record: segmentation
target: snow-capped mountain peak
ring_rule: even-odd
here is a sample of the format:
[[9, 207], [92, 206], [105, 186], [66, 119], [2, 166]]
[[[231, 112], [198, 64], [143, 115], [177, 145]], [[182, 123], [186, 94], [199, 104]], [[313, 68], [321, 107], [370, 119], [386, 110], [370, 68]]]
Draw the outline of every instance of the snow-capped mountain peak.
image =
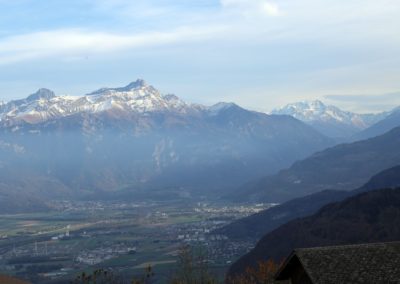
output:
[[303, 101], [290, 104], [287, 105], [282, 108], [272, 111], [271, 114], [282, 115], [289, 115], [313, 126], [326, 135], [334, 137], [342, 137], [354, 134], [370, 126], [380, 120], [383, 116], [387, 115], [386, 113], [378, 114], [359, 114], [342, 110], [335, 106], [325, 104], [317, 99], [312, 101]]
[[97, 90], [87, 95], [94, 95], [103, 94], [109, 92], [117, 92], [121, 93], [134, 91], [141, 90], [149, 90], [156, 91], [154, 87], [150, 86], [142, 79], [136, 79], [138, 80], [134, 81], [123, 87], [111, 88], [105, 87]]
[[318, 100], [312, 101], [304, 101], [286, 105], [284, 108], [273, 110], [271, 114], [290, 115], [298, 119], [306, 122], [319, 121], [336, 121], [351, 125], [360, 122], [355, 126], [362, 128], [366, 127], [362, 121], [358, 121], [360, 115], [346, 111], [344, 111], [334, 106], [326, 105], [322, 102]]
[[48, 120], [84, 112], [89, 113], [98, 113], [113, 110], [113, 111], [141, 113], [154, 112], [171, 112], [179, 114], [185, 114], [191, 112], [197, 112], [201, 109], [196, 106], [188, 104], [174, 95], [167, 95], [163, 96], [159, 91], [152, 86], [147, 84], [144, 80], [139, 79], [131, 83], [124, 87], [110, 88], [103, 88], [84, 96], [57, 96], [51, 91], [47, 89], [42, 89], [25, 99], [19, 100], [15, 100], [0, 106], [0, 122], [8, 121], [10, 125], [17, 124], [22, 121], [30, 123], [38, 123]]
[[50, 90], [45, 88], [41, 88], [35, 93], [27, 97], [27, 101], [33, 101], [42, 99], [47, 100], [49, 100], [55, 97], [56, 96], [54, 92]]
[[137, 79], [137, 80], [132, 82], [122, 89], [128, 90], [131, 90], [141, 88], [148, 86], [145, 80], [141, 79]]

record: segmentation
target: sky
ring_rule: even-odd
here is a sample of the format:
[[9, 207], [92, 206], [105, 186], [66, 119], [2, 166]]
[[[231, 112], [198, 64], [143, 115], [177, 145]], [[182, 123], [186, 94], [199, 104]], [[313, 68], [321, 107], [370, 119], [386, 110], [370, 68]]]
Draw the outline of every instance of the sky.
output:
[[179, 0], [51, 0], [0, 0], [0, 99], [7, 100], [25, 97], [42, 87], [50, 88], [60, 95], [83, 95], [101, 87], [124, 86], [140, 77], [164, 93], [174, 93], [186, 101], [210, 105], [220, 101], [234, 102], [247, 108], [266, 112], [288, 103], [301, 100], [320, 99], [348, 110], [360, 112], [376, 112], [390, 109], [400, 104], [400, 4], [398, 0], [202, 0], [195, 1]]

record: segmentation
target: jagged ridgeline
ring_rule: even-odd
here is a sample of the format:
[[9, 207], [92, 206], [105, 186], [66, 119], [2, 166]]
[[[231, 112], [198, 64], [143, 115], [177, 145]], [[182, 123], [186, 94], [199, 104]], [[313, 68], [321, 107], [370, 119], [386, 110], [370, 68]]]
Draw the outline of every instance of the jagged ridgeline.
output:
[[313, 101], [305, 101], [289, 104], [281, 108], [271, 111], [272, 114], [290, 115], [312, 126], [320, 132], [329, 137], [335, 138], [341, 141], [353, 141], [365, 139], [381, 135], [395, 127], [400, 125], [400, 108], [398, 107], [390, 111], [386, 111], [378, 113], [372, 113], [360, 114], [344, 110], [332, 105], [327, 105], [318, 100]]
[[11, 101], [0, 105], [0, 152], [1, 180], [0, 191], [3, 202], [17, 199], [23, 196], [33, 196], [37, 199], [92, 196], [109, 198], [108, 193], [113, 192], [113, 198], [132, 196], [158, 198], [174, 198], [178, 195], [200, 195], [212, 192], [216, 197], [246, 181], [272, 173], [316, 151], [331, 145], [332, 141], [304, 123], [289, 116], [271, 115], [247, 110], [231, 103], [220, 103], [210, 107], [185, 102], [174, 95], [164, 95], [142, 80], [138, 80], [123, 88], [104, 88], [83, 96], [57, 96], [51, 91], [43, 89], [25, 99]]

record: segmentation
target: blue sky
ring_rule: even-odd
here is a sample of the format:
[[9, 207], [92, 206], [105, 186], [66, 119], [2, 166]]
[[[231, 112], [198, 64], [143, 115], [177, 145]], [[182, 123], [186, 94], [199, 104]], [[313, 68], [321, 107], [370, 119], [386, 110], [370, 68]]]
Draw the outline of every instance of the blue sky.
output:
[[209, 104], [221, 101], [233, 101], [248, 108], [265, 111], [292, 101], [318, 98], [354, 111], [364, 112], [388, 109], [400, 104], [400, 36], [400, 5], [397, 0], [211, 0], [188, 1], [178, 0], [116, 0], [112, 1], [68, 0], [0, 0], [0, 98], [4, 100], [23, 97], [42, 87], [52, 88], [57, 94], [82, 95], [100, 87], [125, 85], [137, 78], [143, 78], [164, 93], [174, 93], [188, 101]]

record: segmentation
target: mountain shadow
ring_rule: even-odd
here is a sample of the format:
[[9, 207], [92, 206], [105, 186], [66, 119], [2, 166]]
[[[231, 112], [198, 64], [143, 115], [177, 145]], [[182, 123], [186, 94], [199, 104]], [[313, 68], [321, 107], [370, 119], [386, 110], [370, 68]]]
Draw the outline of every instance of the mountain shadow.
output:
[[364, 193], [351, 197], [340, 202], [332, 203], [325, 206], [315, 214], [311, 216], [290, 221], [264, 236], [257, 244], [255, 248], [232, 265], [229, 271], [229, 275], [233, 275], [241, 273], [248, 267], [254, 267], [258, 261], [270, 259], [280, 260], [286, 257], [295, 248], [304, 248], [322, 246], [351, 244], [375, 242], [383, 242], [396, 241], [400, 240], [400, 188], [395, 189], [388, 189], [376, 190]]
[[383, 188], [389, 188], [400, 187], [400, 165], [386, 170], [372, 177], [366, 184], [359, 188], [351, 191], [328, 190], [316, 193], [303, 197], [294, 199], [258, 213], [236, 221], [215, 231], [216, 233], [225, 235], [232, 239], [246, 239], [257, 240], [274, 229], [294, 219], [311, 215], [315, 213], [326, 204], [343, 200], [351, 196], [367, 191]]

